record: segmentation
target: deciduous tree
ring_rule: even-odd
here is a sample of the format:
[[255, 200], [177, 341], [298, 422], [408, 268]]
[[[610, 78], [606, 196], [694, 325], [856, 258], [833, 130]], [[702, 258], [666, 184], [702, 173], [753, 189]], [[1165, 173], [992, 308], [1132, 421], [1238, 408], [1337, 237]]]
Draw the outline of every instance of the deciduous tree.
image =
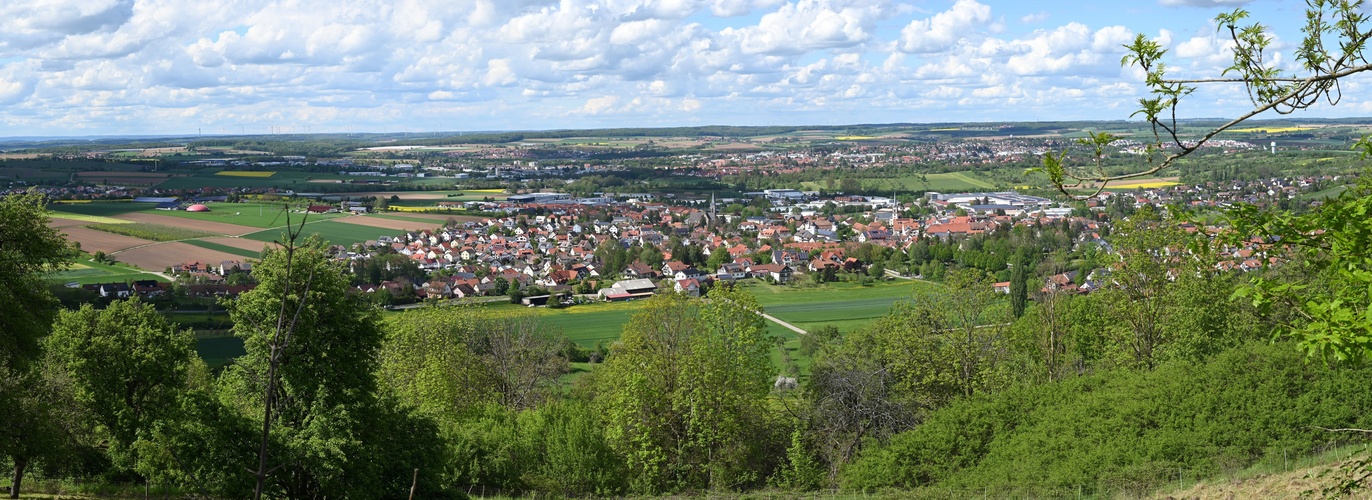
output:
[[627, 458], [632, 488], [649, 493], [687, 489], [728, 488], [756, 480], [759, 441], [765, 434], [765, 400], [770, 384], [769, 341], [755, 298], [745, 291], [722, 288], [712, 291], [710, 299], [694, 299], [672, 293], [655, 297], [626, 325], [624, 335], [597, 376], [603, 383], [598, 401], [607, 421], [607, 436], [616, 450]]

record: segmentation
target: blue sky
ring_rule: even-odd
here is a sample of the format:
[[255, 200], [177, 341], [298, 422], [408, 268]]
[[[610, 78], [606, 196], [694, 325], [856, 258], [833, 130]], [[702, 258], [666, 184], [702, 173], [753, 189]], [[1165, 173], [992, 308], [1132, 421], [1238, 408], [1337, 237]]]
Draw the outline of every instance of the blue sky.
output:
[[[1131, 2], [949, 0], [294, 0], [283, 2], [244, 0], [11, 0], [0, 7], [0, 136], [378, 131], [499, 130], [732, 124], [741, 125], [1095, 119], [1127, 119], [1143, 89], [1139, 71], [1120, 66], [1121, 46], [1139, 32], [1168, 46], [1177, 77], [1216, 76], [1231, 61], [1226, 41], [1211, 22], [1217, 13], [1242, 6], [1277, 34], [1274, 64], [1289, 68], [1305, 5], [1300, 1], [1138, 0]], [[1239, 88], [1213, 88], [1197, 93], [1181, 112], [1188, 117], [1236, 116], [1249, 104]], [[1340, 106], [1317, 108], [1293, 117], [1372, 116], [1365, 76], [1349, 80]]]

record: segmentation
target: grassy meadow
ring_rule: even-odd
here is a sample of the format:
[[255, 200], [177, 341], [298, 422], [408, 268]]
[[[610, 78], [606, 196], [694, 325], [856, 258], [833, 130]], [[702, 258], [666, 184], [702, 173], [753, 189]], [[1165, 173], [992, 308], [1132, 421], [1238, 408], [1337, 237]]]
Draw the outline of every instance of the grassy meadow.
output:
[[[211, 210], [207, 212], [167, 211], [154, 210], [147, 212], [190, 219], [263, 228], [283, 227], [287, 220], [283, 205], [266, 203], [204, 203]], [[307, 220], [322, 220], [346, 216], [350, 214], [308, 214]], [[303, 214], [290, 213], [291, 222], [298, 223]]]
[[94, 263], [89, 255], [83, 255], [67, 270], [49, 274], [44, 278], [51, 282], [58, 283], [77, 282], [83, 284], [89, 284], [148, 280], [167, 282], [167, 279], [121, 263], [109, 264]]
[[[306, 222], [304, 236], [317, 234], [330, 243], [345, 246], [376, 239], [383, 235], [401, 235], [403, 231], [325, 220], [315, 222]], [[245, 235], [241, 237], [266, 242], [270, 242], [280, 239], [285, 231], [285, 228], [277, 227]], [[437, 221], [431, 221], [438, 225], [442, 223]]]
[[203, 248], [232, 254], [250, 258], [260, 258], [261, 252], [244, 249], [207, 241], [199, 240], [186, 240], [182, 242]]

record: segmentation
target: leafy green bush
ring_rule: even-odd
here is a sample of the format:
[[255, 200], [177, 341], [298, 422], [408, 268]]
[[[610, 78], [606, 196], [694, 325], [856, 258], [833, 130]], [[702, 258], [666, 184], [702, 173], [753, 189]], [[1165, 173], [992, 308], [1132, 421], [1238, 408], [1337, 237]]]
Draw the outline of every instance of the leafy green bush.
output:
[[1343, 437], [1306, 426], [1367, 428], [1372, 422], [1372, 368], [1325, 367], [1286, 345], [1251, 345], [1227, 351], [1202, 364], [1174, 360], [1150, 372], [1119, 370], [1038, 386], [1018, 386], [999, 393], [958, 401], [930, 413], [923, 425], [893, 438], [887, 446], [871, 449], [845, 470], [842, 479], [847, 488], [922, 487], [1034, 495], [1068, 491], [1103, 492], [1134, 492], [1152, 489], [1183, 474], [1189, 477], [1213, 475], [1266, 460], [1282, 461], [1283, 451], [1295, 455], [1310, 453]]
[[614, 453], [605, 437], [600, 417], [588, 404], [575, 400], [554, 403], [530, 410], [515, 412], [495, 404], [485, 405], [471, 412], [468, 417], [447, 426], [443, 432], [448, 448], [449, 482], [463, 488], [476, 487], [488, 492], [515, 494], [532, 490], [563, 496], [613, 496], [623, 493], [625, 486], [625, 467], [622, 459]]

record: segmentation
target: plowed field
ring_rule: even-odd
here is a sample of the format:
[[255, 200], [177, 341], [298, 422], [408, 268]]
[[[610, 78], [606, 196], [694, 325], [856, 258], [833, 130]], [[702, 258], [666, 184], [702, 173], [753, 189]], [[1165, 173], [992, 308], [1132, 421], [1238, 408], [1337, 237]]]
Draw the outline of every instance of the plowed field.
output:
[[432, 230], [444, 224], [440, 221], [435, 221], [428, 223], [372, 217], [343, 217], [333, 221], [338, 222], [396, 230], [407, 230], [416, 231], [426, 229]]
[[83, 251], [91, 253], [102, 251], [108, 253], [154, 242], [146, 240], [94, 230], [79, 226], [62, 227], [61, 231], [67, 234], [66, 238], [71, 241], [79, 242]]
[[49, 219], [48, 226], [56, 228], [65, 227], [85, 225], [91, 222], [70, 219], [53, 217]]
[[371, 217], [410, 219], [427, 219], [441, 222], [445, 222], [450, 218], [456, 219], [459, 222], [480, 222], [487, 219], [487, 217], [453, 215], [433, 214], [411, 213], [397, 214], [385, 213], [387, 214], [375, 215]]
[[117, 254], [114, 258], [121, 262], [135, 265], [146, 270], [157, 271], [162, 271], [165, 267], [190, 261], [202, 261], [213, 264], [225, 261], [243, 261], [245, 257], [200, 247], [180, 242], [167, 242], [135, 249]]

